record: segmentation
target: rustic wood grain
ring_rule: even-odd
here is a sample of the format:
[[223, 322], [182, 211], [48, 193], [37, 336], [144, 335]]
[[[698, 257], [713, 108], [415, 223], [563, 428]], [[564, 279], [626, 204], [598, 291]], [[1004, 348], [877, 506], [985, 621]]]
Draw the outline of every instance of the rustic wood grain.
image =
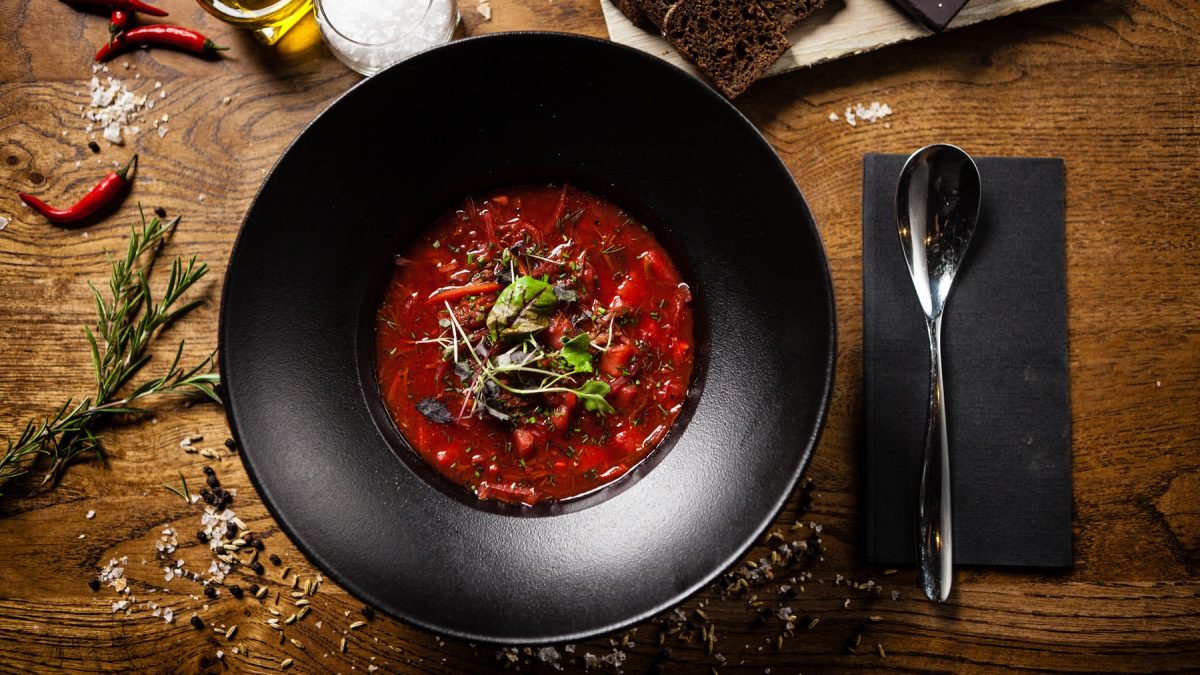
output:
[[[772, 614], [759, 622], [747, 596], [708, 590], [683, 605], [691, 620], [700, 602], [717, 630], [714, 651], [669, 635], [663, 655], [656, 621], [632, 629], [624, 671], [720, 672], [999, 671], [1012, 668], [1071, 671], [1195, 671], [1200, 668], [1200, 273], [1198, 261], [1200, 6], [1189, 0], [1069, 0], [977, 26], [776, 77], [753, 86], [737, 105], [763, 131], [798, 179], [824, 237], [834, 276], [840, 334], [836, 386], [828, 423], [808, 475], [819, 485], [812, 512], [799, 517], [796, 495], [772, 528], [791, 537], [795, 520], [821, 524], [824, 556], [785, 573], [805, 590], [792, 599], [778, 597], [780, 579], [752, 591], [759, 599], [820, 621], [777, 644], [784, 623]], [[1067, 241], [1076, 567], [1060, 574], [961, 569], [952, 601], [939, 607], [920, 600], [911, 569], [889, 574], [860, 562], [861, 319], [860, 160], [867, 151], [906, 152], [932, 141], [954, 141], [976, 154], [1062, 156], [1067, 166]], [[14, 434], [26, 418], [88, 391], [89, 363], [80, 326], [92, 318], [85, 280], [104, 280], [104, 249], [121, 249], [139, 202], [185, 218], [167, 251], [206, 259], [214, 271], [196, 290], [210, 302], [170, 332], [197, 358], [215, 346], [216, 301], [231, 242], [265, 172], [295, 135], [334, 97], [358, 80], [316, 43], [311, 22], [271, 51], [216, 21], [188, 0], [161, 0], [174, 21], [198, 27], [234, 49], [215, 62], [161, 50], [137, 51], [115, 61], [110, 73], [146, 91], [157, 80], [168, 93], [152, 112], [171, 117], [162, 139], [148, 128], [125, 147], [89, 152], [77, 106], [85, 102], [90, 56], [105, 38], [105, 20], [56, 1], [0, 3], [0, 214], [12, 220], [0, 234], [0, 435]], [[184, 435], [204, 435], [201, 447], [220, 449], [228, 430], [217, 407], [166, 402], [153, 419], [133, 420], [106, 431], [107, 458], [74, 465], [56, 489], [28, 494], [24, 484], [6, 486], [0, 516], [0, 671], [274, 671], [285, 657], [294, 659], [293, 671], [474, 672], [501, 668], [496, 647], [445, 640], [381, 616], [349, 634], [346, 654], [337, 645], [362, 605], [329, 579], [320, 584], [310, 615], [284, 631], [305, 646], [279, 643], [265, 604], [255, 599], [206, 601], [193, 581], [164, 582], [154, 544], [165, 525], [178, 530], [185, 567], [203, 572], [212, 558], [194, 539], [199, 513], [162, 488], [182, 470], [196, 490], [206, 462], [237, 495], [234, 509], [294, 573], [311, 580], [318, 573], [278, 529], [250, 486], [236, 454], [209, 461], [178, 447]], [[17, 189], [68, 202], [136, 148], [143, 161], [131, 194], [115, 212], [83, 230], [50, 228], [18, 202]], [[493, 0], [491, 22], [463, 0], [464, 34], [533, 27], [606, 36], [597, 0]], [[178, 618], [170, 625], [139, 608], [130, 616], [110, 611], [115, 592], [86, 586], [108, 560], [125, 556], [133, 596], [173, 608]], [[883, 122], [851, 127], [827, 115], [877, 99], [896, 111]], [[572, 672], [583, 671], [582, 655], [612, 653], [608, 636], [578, 645], [563, 661]], [[519, 654], [521, 671], [549, 672], [533, 655]], [[503, 64], [481, 64], [481, 76], [503, 80]], [[269, 588], [289, 592], [268, 562]], [[229, 583], [265, 583], [240, 570]], [[187, 624], [193, 611], [207, 623], [201, 632]], [[877, 596], [846, 582], [883, 585]], [[232, 641], [211, 630], [237, 624]], [[769, 555], [760, 545], [747, 558]]]

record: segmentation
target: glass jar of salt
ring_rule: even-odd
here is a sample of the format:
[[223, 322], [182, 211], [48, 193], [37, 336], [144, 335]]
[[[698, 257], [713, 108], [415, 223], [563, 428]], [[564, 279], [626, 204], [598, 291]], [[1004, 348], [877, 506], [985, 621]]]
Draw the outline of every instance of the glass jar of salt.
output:
[[335, 56], [352, 69], [364, 75], [371, 75], [418, 52], [449, 41], [460, 17], [454, 0], [316, 0], [316, 15], [323, 39]]

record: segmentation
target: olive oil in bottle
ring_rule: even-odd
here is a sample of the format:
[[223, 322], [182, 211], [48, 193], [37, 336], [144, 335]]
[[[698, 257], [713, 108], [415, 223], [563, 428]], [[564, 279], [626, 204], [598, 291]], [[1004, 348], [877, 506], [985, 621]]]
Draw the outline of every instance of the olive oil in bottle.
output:
[[273, 44], [312, 9], [312, 0], [197, 0], [200, 5], [211, 14], [231, 24], [254, 31], [260, 40], [267, 44]]

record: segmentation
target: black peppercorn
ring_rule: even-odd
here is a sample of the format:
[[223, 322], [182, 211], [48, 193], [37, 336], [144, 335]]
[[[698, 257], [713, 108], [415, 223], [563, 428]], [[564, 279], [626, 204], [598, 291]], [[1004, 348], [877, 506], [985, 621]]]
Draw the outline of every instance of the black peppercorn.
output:
[[264, 550], [264, 546], [263, 542], [259, 539], [255, 539], [252, 544], [252, 545], [256, 550], [260, 551]]
[[205, 586], [204, 591], [204, 595], [209, 598], [212, 599], [217, 597], [217, 591], [213, 586], [209, 585], [210, 586]]
[[363, 606], [359, 612], [369, 621], [373, 621], [375, 618], [375, 612], [371, 607], [367, 606]]
[[154, 209], [155, 215], [160, 218], [166, 218], [167, 214], [166, 210], [163, 207], [159, 206]]
[[100, 587], [100, 583], [98, 579], [93, 579], [88, 582], [89, 588], [94, 592], [98, 591]]
[[203, 531], [198, 531], [196, 536], [198, 540], [202, 543], [207, 543], [209, 539], [208, 535]]
[[94, 153], [99, 153], [101, 149], [97, 142], [93, 140], [94, 141], [89, 141], [88, 146], [90, 150]]
[[220, 487], [220, 483], [216, 476], [209, 474], [206, 480], [207, 485], [212, 488], [216, 488]]
[[195, 629], [200, 630], [204, 628], [204, 622], [196, 615], [192, 615], [190, 622]]
[[281, 565], [281, 559], [275, 554], [271, 554], [268, 558], [273, 565], [277, 566]]
[[204, 466], [202, 470], [204, 471], [202, 472], [208, 476], [212, 476], [216, 474], [215, 473], [211, 466]]
[[261, 588], [256, 584], [251, 584], [246, 591], [252, 595], [256, 595]]
[[237, 585], [231, 585], [229, 589], [230, 594], [237, 599], [242, 599], [243, 595], [242, 589]]
[[260, 575], [264, 573], [264, 568], [260, 561], [256, 560], [250, 564], [251, 569], [256, 573]]
[[235, 441], [231, 438], [227, 438], [224, 442], [225, 447], [230, 451], [236, 451], [236, 445]]

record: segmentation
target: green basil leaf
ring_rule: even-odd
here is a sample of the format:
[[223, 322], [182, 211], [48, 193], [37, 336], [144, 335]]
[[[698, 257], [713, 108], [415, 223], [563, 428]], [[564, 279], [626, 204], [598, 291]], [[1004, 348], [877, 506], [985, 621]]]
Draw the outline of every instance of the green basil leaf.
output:
[[577, 373], [588, 373], [593, 372], [592, 357], [589, 352], [590, 344], [590, 338], [585, 332], [564, 342], [562, 348], [559, 352], [559, 356]]
[[521, 276], [508, 285], [500, 294], [488, 314], [486, 322], [493, 340], [498, 341], [505, 339], [533, 334], [548, 327], [550, 318], [558, 302], [552, 286], [546, 282], [529, 276]]
[[599, 380], [590, 380], [573, 392], [582, 400], [585, 409], [602, 414], [615, 412], [613, 406], [606, 401], [605, 397], [611, 390], [610, 385]]

